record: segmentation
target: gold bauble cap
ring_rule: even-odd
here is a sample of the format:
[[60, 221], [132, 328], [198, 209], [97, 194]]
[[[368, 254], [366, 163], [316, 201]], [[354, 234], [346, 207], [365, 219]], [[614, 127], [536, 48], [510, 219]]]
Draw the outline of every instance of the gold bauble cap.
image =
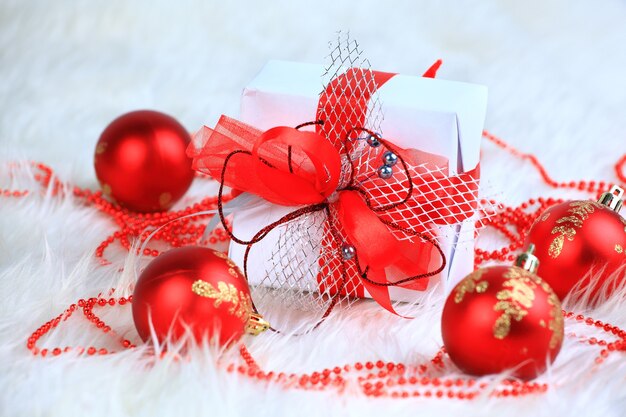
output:
[[260, 334], [270, 328], [270, 323], [263, 319], [263, 318], [260, 314], [252, 312], [250, 316], [249, 320], [246, 326], [246, 333], [252, 335], [256, 336]]

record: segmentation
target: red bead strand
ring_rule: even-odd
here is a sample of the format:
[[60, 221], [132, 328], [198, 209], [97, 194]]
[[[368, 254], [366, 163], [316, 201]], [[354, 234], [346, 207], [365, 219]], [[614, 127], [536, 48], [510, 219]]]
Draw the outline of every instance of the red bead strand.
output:
[[[516, 257], [511, 253], [521, 248], [531, 227], [539, 215], [552, 205], [563, 203], [563, 199], [546, 198], [541, 197], [530, 199], [516, 207], [509, 207], [499, 204], [499, 210], [494, 213], [484, 213], [476, 223], [477, 231], [486, 227], [491, 227], [499, 231], [509, 240], [511, 244], [489, 252], [480, 248], [475, 248], [475, 268], [487, 261], [512, 261]], [[543, 182], [552, 188], [561, 189], [573, 189], [590, 193], [596, 198], [608, 189], [610, 183], [603, 181], [582, 181], [559, 182], [552, 178], [545, 167], [535, 155], [521, 152], [500, 138], [485, 130], [483, 133], [483, 137], [516, 157], [530, 162], [537, 170]], [[626, 154], [615, 165], [615, 171], [619, 180], [626, 184], [626, 178], [623, 173], [623, 169], [626, 164]], [[480, 205], [484, 206], [488, 203], [493, 205], [497, 202], [482, 200]], [[515, 233], [510, 230], [515, 229]]]
[[[268, 383], [277, 383], [288, 388], [311, 390], [337, 389], [340, 393], [354, 380], [365, 395], [373, 397], [407, 398], [412, 397], [471, 400], [480, 395], [500, 397], [514, 397], [545, 392], [550, 387], [546, 384], [505, 380], [497, 388], [489, 388], [489, 384], [470, 377], [445, 377], [446, 355], [443, 348], [428, 362], [410, 366], [400, 363], [378, 361], [374, 362], [357, 362], [310, 373], [265, 372], [246, 348], [239, 349], [243, 364], [228, 364], [226, 370]], [[105, 249], [117, 240], [128, 251], [133, 240], [138, 239], [143, 243], [147, 238], [146, 228], [155, 229], [183, 216], [217, 208], [217, 198], [211, 197], [178, 212], [138, 214], [130, 212], [104, 199], [101, 192], [73, 187], [73, 195], [111, 217], [117, 225], [117, 230], [100, 244], [95, 255], [103, 260]], [[540, 213], [552, 205], [564, 202], [560, 199], [538, 197], [529, 199], [517, 207], [499, 206], [495, 212], [484, 212], [476, 224], [478, 230], [489, 226], [501, 233], [511, 243], [496, 250], [488, 251], [476, 247], [475, 265], [492, 260], [513, 261], [513, 252], [520, 249], [532, 224]], [[50, 357], [72, 352], [90, 355], [115, 353], [117, 351], [93, 346], [38, 348], [37, 344], [43, 336], [66, 320], [79, 308], [87, 319], [103, 332], [116, 338], [124, 350], [137, 347], [129, 340], [122, 338], [93, 312], [95, 307], [122, 306], [132, 302], [132, 296], [118, 298], [98, 296], [72, 304], [61, 314], [42, 325], [28, 337], [26, 347], [35, 355]], [[581, 343], [600, 349], [593, 362], [598, 367], [613, 353], [626, 351], [626, 331], [616, 326], [579, 314], [563, 311], [565, 318], [571, 321], [584, 324], [612, 337], [612, 341], [570, 333], [566, 334]], [[538, 171], [542, 180], [550, 187], [573, 189], [598, 194], [606, 190], [610, 184], [603, 181], [582, 181], [558, 182], [552, 178], [536, 156], [519, 151], [491, 133], [484, 131], [483, 137], [520, 159], [529, 161]], [[175, 247], [196, 243], [204, 233], [204, 225], [194, 223], [212, 215], [202, 215], [165, 226], [152, 238]], [[65, 188], [46, 164], [32, 164], [37, 171], [35, 178], [43, 189], [49, 189], [53, 195], [63, 194]], [[624, 154], [615, 165], [615, 173], [620, 182], [626, 183], [624, 172], [626, 158]], [[24, 197], [30, 195], [31, 191], [0, 189], [0, 197]], [[219, 228], [210, 239], [211, 243], [228, 240], [227, 234]], [[143, 255], [156, 256], [159, 251], [147, 248]], [[497, 202], [483, 200], [481, 204], [495, 206]]]
[[[94, 191], [74, 186], [71, 190], [72, 195], [84, 204], [95, 208], [109, 217], [114, 221], [117, 227], [116, 231], [109, 236], [98, 245], [95, 252], [96, 257], [101, 259], [103, 263], [108, 263], [104, 257], [105, 250], [117, 240], [125, 250], [130, 250], [132, 244], [138, 239], [141, 244], [151, 235], [145, 230], [153, 230], [163, 227], [152, 237], [151, 242], [162, 241], [173, 247], [179, 247], [199, 243], [204, 235], [206, 219], [211, 218], [214, 214], [197, 214], [204, 211], [215, 211], [217, 207], [217, 196], [209, 197], [178, 211], [150, 213], [136, 213], [110, 202], [104, 198], [102, 191]], [[65, 194], [63, 185], [54, 174], [51, 168], [41, 163], [31, 164], [37, 171], [34, 177], [44, 191], [50, 189], [53, 196]], [[0, 189], [0, 195], [8, 197], [24, 197], [32, 193], [27, 190], [10, 190]], [[210, 243], [225, 242], [228, 238], [221, 228], [217, 228], [208, 239]], [[158, 256], [159, 251], [155, 249], [145, 248], [143, 255], [153, 257]], [[231, 197], [226, 196], [224, 202], [230, 201]], [[197, 215], [192, 217], [182, 218], [193, 214]], [[197, 177], [207, 178], [204, 174]]]
[[[445, 373], [449, 369], [445, 348], [440, 348], [430, 361], [414, 365], [376, 360], [331, 367], [318, 371], [303, 373], [289, 373], [281, 371], [264, 371], [245, 346], [241, 345], [239, 350], [242, 364], [230, 363], [223, 368], [230, 373], [235, 373], [268, 384], [278, 384], [286, 389], [317, 391], [331, 389], [341, 393], [351, 384], [355, 384], [367, 397], [382, 397], [398, 399], [416, 397], [440, 399], [471, 400], [479, 396], [506, 397], [516, 397], [546, 392], [550, 388], [548, 384], [529, 381], [505, 380], [494, 388], [490, 384], [468, 376], [446, 378]], [[81, 300], [71, 305], [60, 315], [45, 323], [32, 333], [27, 341], [27, 347], [35, 356], [50, 357], [70, 352], [91, 356], [111, 354], [118, 351], [93, 346], [83, 347], [56, 347], [39, 349], [36, 344], [44, 335], [67, 319], [78, 309], [82, 309], [84, 316], [97, 328], [116, 339], [123, 349], [132, 349], [136, 347], [132, 342], [120, 336], [93, 312], [95, 307], [123, 306], [132, 302], [132, 297], [112, 298], [113, 289], [107, 297], [100, 296]], [[594, 360], [594, 366], [599, 366], [613, 353], [626, 351], [626, 332], [618, 327], [578, 313], [562, 311], [566, 320], [584, 324], [617, 340], [610, 341], [596, 337], [583, 337], [571, 332], [566, 335], [586, 345], [601, 348]]]

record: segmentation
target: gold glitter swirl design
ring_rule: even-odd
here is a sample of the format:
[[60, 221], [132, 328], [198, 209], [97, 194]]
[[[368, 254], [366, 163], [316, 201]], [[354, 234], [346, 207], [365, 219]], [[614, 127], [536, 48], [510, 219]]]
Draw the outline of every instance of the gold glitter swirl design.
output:
[[194, 282], [191, 289], [194, 293], [202, 297], [209, 298], [214, 300], [214, 307], [218, 308], [224, 303], [231, 303], [228, 312], [245, 322], [248, 321], [252, 310], [252, 306], [250, 297], [242, 291], [238, 291], [234, 285], [219, 281], [217, 284], [217, 289], [209, 283], [200, 279]]
[[[504, 339], [510, 332], [512, 320], [520, 321], [527, 315], [535, 300], [535, 288], [540, 287], [548, 296], [547, 302], [550, 306], [550, 319], [547, 326], [551, 333], [549, 344], [550, 349], [556, 348], [563, 338], [563, 318], [560, 301], [549, 285], [539, 277], [523, 269], [516, 267], [512, 267], [503, 275], [507, 280], [503, 285], [503, 289], [498, 292], [496, 296], [498, 301], [494, 307], [494, 311], [502, 311], [501, 315], [496, 321], [493, 328], [494, 337], [498, 339]], [[540, 320], [538, 325], [545, 327], [545, 320]]]
[[494, 324], [493, 331], [494, 337], [498, 339], [503, 339], [509, 334], [512, 320], [520, 321], [528, 314], [528, 309], [532, 307], [535, 297], [534, 290], [536, 286], [529, 276], [533, 275], [520, 268], [510, 268], [503, 276], [508, 280], [503, 283], [503, 289], [499, 291], [496, 295], [498, 301], [493, 310], [502, 312]]
[[227, 255], [225, 253], [217, 251], [213, 251], [213, 254], [218, 257], [222, 259], [229, 259]]
[[615, 244], [615, 248], [614, 246], [615, 251], [619, 254], [621, 254], [625, 251], [624, 250], [620, 244]]
[[164, 207], [168, 206], [171, 202], [172, 201], [172, 197], [171, 193], [167, 192], [163, 192], [165, 193], [160, 194], [159, 199], [159, 203], [160, 207]]
[[556, 259], [561, 253], [566, 239], [572, 242], [578, 230], [582, 227], [584, 222], [595, 209], [602, 206], [598, 203], [593, 201], [577, 201], [569, 204], [570, 209], [566, 211], [570, 214], [555, 221], [557, 225], [552, 230], [550, 234], [557, 235], [549, 246], [548, 253], [551, 258]]
[[105, 152], [107, 148], [108, 144], [107, 142], [101, 142], [97, 144], [96, 149], [96, 155], [99, 155]]
[[238, 277], [243, 276], [243, 274], [239, 268], [225, 253], [217, 251], [213, 251], [214, 254], [218, 257], [225, 260], [227, 264], [229, 266], [228, 273], [234, 277]]
[[485, 292], [488, 287], [488, 281], [479, 281], [484, 273], [484, 270], [480, 269], [473, 272], [460, 282], [457, 286], [455, 290], [455, 295], [454, 300], [457, 304], [463, 301], [465, 294], [474, 292], [481, 293]]
[[111, 186], [109, 184], [103, 183], [102, 182], [101, 187], [104, 195], [111, 196], [112, 192]]
[[[554, 239], [550, 245], [548, 251], [549, 256], [552, 258], [556, 258], [561, 254], [564, 243], [565, 235], [561, 234]], [[573, 237], [567, 239], [571, 240], [569, 241], [573, 240]], [[553, 229], [553, 234], [555, 231], [555, 229]], [[574, 233], [575, 235], [575, 230]]]

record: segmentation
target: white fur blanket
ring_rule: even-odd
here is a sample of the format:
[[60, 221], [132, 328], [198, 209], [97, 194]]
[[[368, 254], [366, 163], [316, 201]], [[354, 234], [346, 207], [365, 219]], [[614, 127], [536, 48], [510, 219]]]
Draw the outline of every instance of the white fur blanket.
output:
[[[563, 0], [512, 2], [459, 1], [388, 2], [364, 0], [353, 3], [320, 0], [306, 5], [295, 2], [225, 2], [192, 0], [172, 1], [1, 0], [0, 15], [0, 188], [36, 188], [33, 179], [8, 177], [5, 167], [11, 161], [35, 160], [50, 164], [64, 181], [86, 187], [97, 188], [92, 165], [94, 146], [103, 127], [119, 114], [139, 108], [153, 108], [174, 115], [190, 130], [215, 122], [221, 113], [237, 116], [240, 90], [269, 58], [321, 63], [336, 29], [350, 29], [376, 69], [419, 75], [437, 58], [445, 60], [438, 77], [487, 84], [491, 93], [486, 127], [519, 148], [537, 154], [558, 180], [589, 179], [615, 181], [612, 165], [626, 150], [626, 52], [626, 4], [619, 0], [584, 2]], [[128, 256], [119, 249], [113, 265], [101, 267], [93, 256], [95, 246], [113, 230], [110, 220], [73, 200], [38, 194], [23, 199], [0, 198], [0, 416], [242, 415], [399, 415], [618, 416], [626, 414], [626, 358], [620, 353], [594, 371], [591, 364], [598, 350], [568, 339], [553, 367], [540, 379], [553, 386], [546, 394], [514, 399], [479, 398], [471, 402], [430, 399], [368, 399], [355, 391], [342, 394], [305, 392], [264, 385], [217, 370], [212, 352], [196, 351], [188, 362], [157, 361], [153, 366], [143, 350], [99, 357], [35, 358], [25, 347], [27, 335], [79, 298], [92, 296], [110, 287], [123, 288], [133, 277], [119, 271]], [[439, 319], [442, 299], [414, 311], [418, 319], [408, 321], [389, 315], [369, 302], [336, 313], [316, 332], [296, 339], [268, 333], [247, 342], [256, 359], [268, 368], [300, 372], [364, 360], [415, 362], [431, 357], [440, 345]], [[491, 193], [510, 205], [534, 196], [576, 197], [589, 195], [555, 191], [543, 186], [535, 170], [485, 142], [483, 149], [483, 175]], [[78, 317], [74, 317], [43, 341], [44, 345], [106, 345], [108, 340]], [[623, 295], [587, 313], [599, 320], [626, 327]], [[138, 341], [128, 306], [112, 309], [103, 318], [128, 338]], [[214, 189], [196, 184], [187, 202]], [[483, 248], [501, 243], [496, 235], [479, 240]], [[566, 331], [586, 332], [587, 328], [567, 322]]]

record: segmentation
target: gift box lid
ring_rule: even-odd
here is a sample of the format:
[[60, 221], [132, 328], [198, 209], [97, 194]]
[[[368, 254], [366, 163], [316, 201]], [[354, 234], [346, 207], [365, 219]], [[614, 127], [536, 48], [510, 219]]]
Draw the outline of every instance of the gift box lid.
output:
[[[479, 163], [481, 138], [487, 103], [487, 87], [476, 84], [397, 74], [379, 88], [378, 93], [383, 109], [384, 119], [381, 125], [383, 135], [399, 146], [418, 149], [447, 157], [450, 162], [450, 174], [472, 170]], [[291, 126], [314, 119], [318, 99], [324, 88], [321, 76], [324, 70], [320, 65], [273, 60], [268, 62], [243, 91], [241, 111], [241, 119], [261, 129], [269, 129], [278, 123]]]

